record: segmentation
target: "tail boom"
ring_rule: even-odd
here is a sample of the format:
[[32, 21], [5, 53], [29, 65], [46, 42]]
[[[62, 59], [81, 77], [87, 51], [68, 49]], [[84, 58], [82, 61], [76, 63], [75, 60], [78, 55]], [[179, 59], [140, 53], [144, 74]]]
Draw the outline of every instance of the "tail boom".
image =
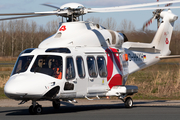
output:
[[[174, 24], [174, 23], [177, 19], [179, 17], [175, 15], [169, 10], [167, 11], [161, 12], [161, 16], [163, 19], [155, 36], [151, 43], [140, 43], [130, 42], [126, 42], [123, 44], [123, 48], [125, 48], [125, 52], [127, 53], [129, 58], [128, 65], [129, 74], [130, 74], [139, 70], [145, 68], [158, 62], [159, 60], [167, 58], [169, 57], [167, 57], [171, 52], [169, 49], [169, 47], [173, 30]], [[176, 56], [174, 57], [178, 57], [180, 56]]]

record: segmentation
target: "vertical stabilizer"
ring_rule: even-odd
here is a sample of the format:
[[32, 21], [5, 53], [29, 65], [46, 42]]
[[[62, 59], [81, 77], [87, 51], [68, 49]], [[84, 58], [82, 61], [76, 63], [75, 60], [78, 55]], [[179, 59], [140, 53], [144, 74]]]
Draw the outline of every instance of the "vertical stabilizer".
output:
[[168, 10], [169, 11], [160, 12], [162, 13], [160, 15], [163, 19], [155, 36], [151, 44], [157, 49], [161, 51], [161, 55], [168, 55], [172, 52], [169, 49], [169, 47], [171, 39], [173, 29], [174, 25], [174, 23], [178, 18], [179, 17], [175, 15], [170, 11], [172, 10]]

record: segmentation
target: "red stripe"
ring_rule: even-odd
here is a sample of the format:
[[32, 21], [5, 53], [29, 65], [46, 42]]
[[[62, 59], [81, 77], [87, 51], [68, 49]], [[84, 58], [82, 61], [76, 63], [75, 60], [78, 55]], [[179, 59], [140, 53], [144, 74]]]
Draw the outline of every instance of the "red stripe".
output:
[[108, 82], [112, 76], [113, 70], [113, 59], [112, 52], [108, 49], [106, 49], [107, 57], [107, 69], [108, 73], [107, 80]]
[[[119, 54], [117, 50], [118, 49], [112, 48], [108, 48], [110, 49], [106, 49], [107, 55], [107, 68], [108, 72], [107, 81], [111, 81], [109, 83], [110, 90], [113, 86], [122, 85], [122, 76], [121, 74], [117, 74], [113, 76], [113, 78], [112, 76], [113, 72], [113, 65], [114, 65], [113, 61], [113, 57], [114, 57], [117, 68], [115, 69], [120, 69], [117, 71], [121, 71], [122, 70], [120, 62]], [[111, 80], [111, 76], [112, 78]]]
[[113, 86], [123, 85], [122, 84], [122, 76], [120, 74], [116, 74], [116, 76], [115, 74], [109, 83], [110, 90]]
[[115, 59], [116, 64], [121, 72], [121, 67], [120, 64], [121, 66], [120, 61], [119, 54], [117, 50], [118, 49], [110, 48], [113, 52], [113, 55]]

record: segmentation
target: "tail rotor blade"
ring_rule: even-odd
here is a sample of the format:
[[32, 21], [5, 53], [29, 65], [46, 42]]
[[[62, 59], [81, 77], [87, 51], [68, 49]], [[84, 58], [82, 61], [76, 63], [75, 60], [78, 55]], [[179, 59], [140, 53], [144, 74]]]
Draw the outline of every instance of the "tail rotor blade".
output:
[[151, 23], [152, 25], [152, 22], [156, 19], [156, 15], [153, 16], [153, 17], [146, 22], [143, 26], [143, 30], [145, 30]]
[[166, 3], [165, 7], [171, 6], [173, 4], [171, 3], [167, 4]]

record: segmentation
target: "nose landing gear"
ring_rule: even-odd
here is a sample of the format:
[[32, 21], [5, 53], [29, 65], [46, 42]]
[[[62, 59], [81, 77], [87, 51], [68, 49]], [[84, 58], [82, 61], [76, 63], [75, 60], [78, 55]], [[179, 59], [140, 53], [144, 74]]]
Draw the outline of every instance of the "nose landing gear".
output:
[[32, 101], [32, 104], [29, 108], [29, 113], [33, 115], [37, 114], [41, 114], [43, 110], [41, 105], [39, 105], [36, 101]]
[[54, 100], [53, 99], [52, 104], [54, 109], [59, 109], [60, 107], [60, 100], [58, 99]]

